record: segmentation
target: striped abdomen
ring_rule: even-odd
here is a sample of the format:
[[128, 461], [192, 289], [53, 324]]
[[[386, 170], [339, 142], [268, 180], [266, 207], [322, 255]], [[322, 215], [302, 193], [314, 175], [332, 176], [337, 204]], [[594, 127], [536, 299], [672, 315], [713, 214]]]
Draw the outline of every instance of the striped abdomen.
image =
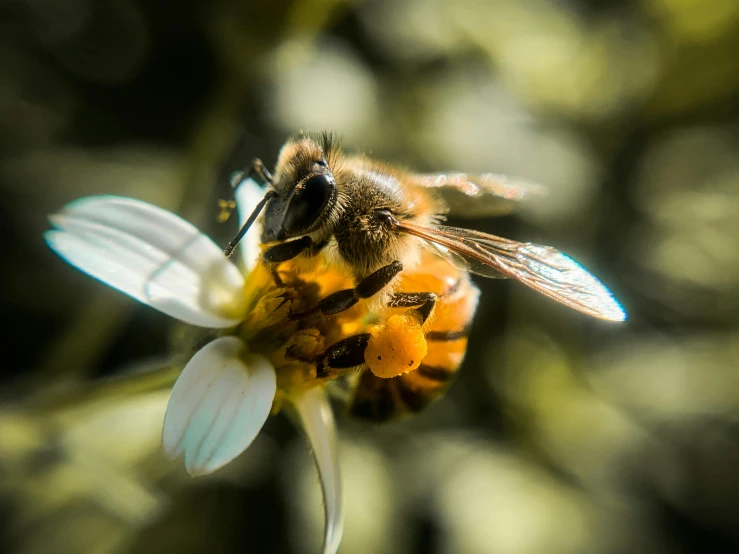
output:
[[[359, 377], [350, 408], [352, 415], [375, 421], [383, 421], [406, 414], [418, 412], [444, 393], [454, 377], [463, 360], [467, 345], [467, 338], [470, 326], [478, 301], [479, 291], [471, 282], [467, 274], [458, 270], [443, 260], [427, 255], [415, 272], [403, 272], [397, 292], [433, 292], [438, 296], [432, 317], [424, 328], [428, 351], [417, 370], [387, 379], [378, 377], [369, 371], [364, 371]], [[388, 316], [404, 311], [400, 309], [389, 310]]]

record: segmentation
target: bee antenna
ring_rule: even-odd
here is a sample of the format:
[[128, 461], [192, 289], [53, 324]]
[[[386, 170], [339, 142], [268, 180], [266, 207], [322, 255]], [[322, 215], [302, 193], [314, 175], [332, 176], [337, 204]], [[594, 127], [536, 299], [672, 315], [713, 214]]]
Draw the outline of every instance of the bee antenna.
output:
[[230, 258], [235, 248], [243, 238], [249, 229], [261, 212], [268, 201], [276, 196], [276, 192], [270, 189], [265, 195], [252, 212], [248, 219], [247, 219], [233, 239], [232, 239], [224, 250], [225, 257]]

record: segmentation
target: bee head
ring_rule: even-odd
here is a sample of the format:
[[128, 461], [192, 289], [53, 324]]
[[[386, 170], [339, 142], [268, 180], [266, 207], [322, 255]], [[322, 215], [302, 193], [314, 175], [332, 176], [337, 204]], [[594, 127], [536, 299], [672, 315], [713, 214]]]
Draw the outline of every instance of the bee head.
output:
[[333, 162], [338, 159], [338, 152], [333, 137], [326, 133], [318, 135], [310, 134], [300, 134], [290, 139], [281, 149], [276, 167], [273, 186], [276, 194], [266, 207], [262, 236], [262, 242], [283, 240], [313, 232], [319, 228], [336, 205], [337, 197], [337, 186], [332, 169]]

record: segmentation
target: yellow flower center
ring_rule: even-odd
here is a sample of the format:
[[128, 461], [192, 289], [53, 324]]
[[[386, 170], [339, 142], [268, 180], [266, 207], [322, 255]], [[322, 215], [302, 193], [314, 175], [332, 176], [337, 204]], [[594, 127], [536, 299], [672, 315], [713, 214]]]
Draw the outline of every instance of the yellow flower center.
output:
[[247, 308], [245, 320], [234, 331], [247, 345], [247, 351], [260, 354], [268, 358], [274, 366], [277, 376], [277, 394], [273, 411], [278, 411], [284, 397], [297, 390], [323, 385], [332, 378], [317, 379], [314, 360], [332, 344], [350, 335], [365, 331], [367, 308], [361, 303], [342, 313], [330, 316], [318, 313], [297, 317], [293, 315], [304, 312], [314, 307], [322, 298], [336, 291], [353, 287], [353, 282], [343, 273], [326, 265], [319, 256], [310, 262], [284, 262], [273, 272], [263, 264], [259, 264], [247, 277], [244, 293]]

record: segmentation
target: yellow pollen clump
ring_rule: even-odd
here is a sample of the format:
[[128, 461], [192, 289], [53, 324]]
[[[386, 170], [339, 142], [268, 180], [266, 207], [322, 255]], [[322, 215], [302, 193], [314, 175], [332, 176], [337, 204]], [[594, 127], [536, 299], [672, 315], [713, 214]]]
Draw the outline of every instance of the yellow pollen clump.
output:
[[365, 362], [374, 375], [381, 378], [391, 378], [417, 369], [427, 353], [427, 345], [418, 313], [405, 313], [391, 316], [384, 325], [378, 325], [371, 330], [371, 335], [365, 353]]

